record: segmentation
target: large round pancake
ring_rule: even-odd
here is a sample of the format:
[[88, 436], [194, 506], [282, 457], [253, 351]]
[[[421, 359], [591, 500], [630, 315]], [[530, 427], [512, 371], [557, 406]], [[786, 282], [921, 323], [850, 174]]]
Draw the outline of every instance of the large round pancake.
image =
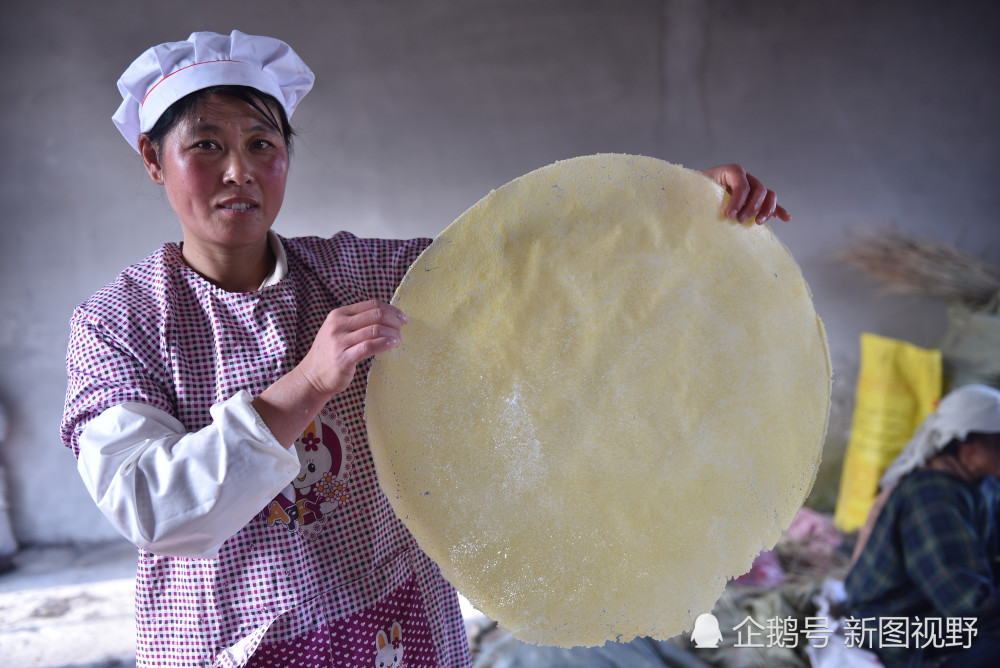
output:
[[772, 546], [802, 504], [815, 476], [827, 424], [831, 373], [825, 335], [797, 264], [768, 227], [735, 223], [722, 217], [724, 190], [700, 173], [654, 159], [626, 155], [597, 155], [560, 162], [524, 175], [486, 196], [441, 233], [412, 266], [392, 301], [411, 317], [400, 346], [374, 360], [365, 405], [370, 441], [382, 486], [398, 515], [449, 580], [480, 609], [523, 641], [572, 647], [640, 636], [667, 638], [691, 627], [696, 616], [711, 609], [729, 578], [745, 573], [760, 550]]

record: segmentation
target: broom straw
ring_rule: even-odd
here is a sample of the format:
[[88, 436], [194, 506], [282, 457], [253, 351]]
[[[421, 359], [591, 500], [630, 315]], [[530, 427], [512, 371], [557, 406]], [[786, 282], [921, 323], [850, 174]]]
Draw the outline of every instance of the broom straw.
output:
[[983, 307], [1000, 293], [1000, 267], [965, 253], [948, 244], [936, 241], [911, 237], [897, 231], [869, 231], [855, 233], [849, 241], [849, 248], [839, 258], [883, 283], [886, 293], [928, 296], [961, 302], [972, 307]]

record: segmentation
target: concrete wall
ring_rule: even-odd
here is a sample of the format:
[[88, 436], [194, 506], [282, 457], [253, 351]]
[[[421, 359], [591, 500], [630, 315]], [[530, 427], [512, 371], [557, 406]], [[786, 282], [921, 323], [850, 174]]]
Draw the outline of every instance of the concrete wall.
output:
[[0, 403], [6, 404], [10, 425], [0, 458], [8, 476], [15, 532], [24, 544], [104, 539], [113, 535], [82, 487], [57, 431], [62, 409], [67, 322], [74, 306], [163, 241], [179, 239], [179, 228], [162, 192], [147, 179], [137, 156], [118, 134], [109, 118], [120, 101], [114, 81], [146, 47], [204, 29], [269, 34], [289, 41], [318, 74], [317, 85], [294, 117], [299, 133], [285, 205], [275, 228], [287, 235], [332, 233], [341, 228], [372, 236], [434, 235], [492, 188], [557, 159], [598, 152], [639, 152], [695, 167], [740, 161], [778, 192], [795, 221], [774, 226], [802, 267], [828, 330], [837, 379], [825, 477], [835, 480], [849, 424], [861, 331], [871, 331], [933, 347], [945, 328], [943, 302], [878, 296], [877, 286], [833, 260], [853, 228], [894, 225], [905, 232], [936, 238], [1000, 262], [998, 165], [1000, 99], [995, 80], [1000, 44], [993, 33], [1000, 13], [993, 2], [742, 0], [412, 0], [93, 2], [6, 0], [0, 8], [0, 52], [4, 66], [0, 174]]

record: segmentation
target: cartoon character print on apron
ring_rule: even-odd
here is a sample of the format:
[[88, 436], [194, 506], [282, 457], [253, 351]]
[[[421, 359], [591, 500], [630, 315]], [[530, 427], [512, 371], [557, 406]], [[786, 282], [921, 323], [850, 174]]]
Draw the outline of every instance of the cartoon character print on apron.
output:
[[376, 636], [376, 644], [377, 652], [375, 662], [375, 668], [400, 668], [402, 665], [402, 660], [405, 648], [402, 643], [402, 626], [397, 622], [393, 622], [391, 629], [391, 636], [386, 634], [385, 630], [379, 630]]
[[[309, 635], [298, 637], [292, 641], [261, 644], [246, 661], [245, 668], [288, 668], [326, 665], [344, 668], [437, 668], [439, 660], [432, 633], [419, 600], [416, 585], [409, 579], [398, 590], [381, 602], [364, 611], [313, 630]], [[314, 618], [322, 614], [318, 609], [312, 611]]]
[[353, 443], [339, 416], [327, 405], [295, 442], [294, 446], [301, 465], [300, 471], [291, 484], [262, 511], [262, 516], [266, 519], [268, 526], [282, 526], [307, 538], [314, 538], [326, 522], [340, 507], [350, 501], [348, 480], [355, 455]]

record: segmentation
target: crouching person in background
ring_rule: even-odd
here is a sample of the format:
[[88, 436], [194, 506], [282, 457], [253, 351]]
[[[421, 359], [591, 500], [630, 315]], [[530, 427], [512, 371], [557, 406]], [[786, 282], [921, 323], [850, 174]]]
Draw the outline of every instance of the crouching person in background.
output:
[[[1000, 658], [1000, 484], [1000, 391], [983, 385], [969, 385], [956, 389], [941, 400], [937, 411], [928, 417], [882, 478], [880, 494], [863, 529], [845, 585], [852, 617], [861, 624], [858, 642], [877, 653], [887, 667], [946, 666], [950, 667], [997, 666]], [[898, 621], [895, 635], [880, 634], [892, 620]], [[945, 642], [960, 629], [964, 642]]]

